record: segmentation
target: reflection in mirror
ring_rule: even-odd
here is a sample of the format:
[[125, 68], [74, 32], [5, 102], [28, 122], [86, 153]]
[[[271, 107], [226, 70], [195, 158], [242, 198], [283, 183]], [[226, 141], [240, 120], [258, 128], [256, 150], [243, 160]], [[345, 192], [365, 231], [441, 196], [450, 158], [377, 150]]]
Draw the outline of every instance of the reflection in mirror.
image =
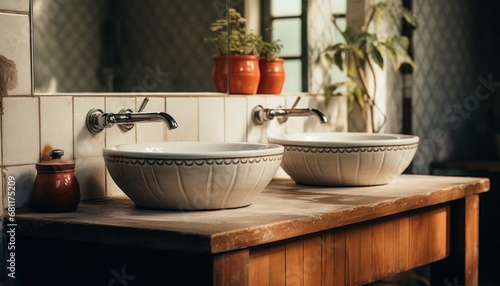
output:
[[[282, 92], [307, 92], [311, 94], [322, 94], [324, 86], [334, 80], [344, 81], [345, 76], [337, 70], [331, 70], [321, 58], [324, 48], [341, 39], [340, 35], [335, 33], [331, 19], [334, 14], [338, 18], [340, 14], [345, 20], [347, 0], [311, 0], [307, 1], [297, 0], [269, 0], [261, 2], [261, 32], [266, 40], [273, 40], [280, 39], [283, 46], [280, 56], [285, 59], [285, 84]], [[267, 28], [271, 28], [270, 33]]]
[[33, 54], [35, 93], [50, 92], [200, 92], [215, 91], [211, 74], [212, 69], [211, 48], [204, 44], [203, 39], [210, 35], [209, 24], [224, 14], [226, 6], [223, 0], [217, 1], [195, 0], [186, 1], [180, 0], [32, 0], [34, 45]]

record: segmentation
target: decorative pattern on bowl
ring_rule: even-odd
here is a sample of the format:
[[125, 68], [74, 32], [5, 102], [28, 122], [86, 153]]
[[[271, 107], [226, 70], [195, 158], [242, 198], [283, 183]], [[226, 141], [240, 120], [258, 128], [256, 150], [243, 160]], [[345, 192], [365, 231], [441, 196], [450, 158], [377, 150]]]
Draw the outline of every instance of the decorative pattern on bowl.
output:
[[250, 205], [271, 181], [280, 165], [284, 150], [282, 146], [271, 144], [245, 143], [161, 142], [162, 143], [121, 145], [108, 147], [103, 150], [106, 167], [114, 181], [137, 206], [147, 208], [177, 210], [200, 210], [234, 208]]
[[298, 184], [320, 186], [365, 186], [386, 184], [395, 177], [401, 174], [411, 163], [418, 147], [418, 137], [410, 135], [387, 134], [349, 133], [301, 133], [299, 134], [287, 134], [280, 138], [268, 138], [271, 143], [284, 145], [285, 149], [282, 166], [286, 173]]

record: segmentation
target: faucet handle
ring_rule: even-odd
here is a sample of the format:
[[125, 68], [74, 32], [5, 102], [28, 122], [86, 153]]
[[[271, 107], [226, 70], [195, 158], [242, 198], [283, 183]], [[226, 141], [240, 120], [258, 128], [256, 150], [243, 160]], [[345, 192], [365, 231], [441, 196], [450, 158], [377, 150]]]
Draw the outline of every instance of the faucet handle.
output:
[[291, 109], [294, 109], [298, 104], [301, 99], [301, 98], [302, 97], [298, 96], [292, 106]]
[[147, 97], [145, 97], [139, 108], [138, 112], [142, 112], [145, 108], [148, 102], [149, 102], [149, 98]]
[[[280, 117], [277, 119], [280, 124], [282, 124], [286, 122], [287, 122], [288, 118], [289, 117], [285, 115], [281, 117]], [[292, 109], [294, 109], [298, 104], [301, 99], [301, 98], [299, 95], [294, 102], [291, 108]], [[278, 108], [283, 108], [280, 106], [278, 106]]]
[[[127, 132], [131, 130], [134, 126], [134, 124], [119, 124], [118, 126], [122, 131]], [[140, 106], [138, 112], [142, 112], [145, 108], [148, 102], [149, 102], [149, 98], [147, 97], [145, 97]], [[120, 109], [119, 114], [121, 114], [134, 113], [132, 112], [134, 111], [129, 108], [125, 108], [121, 110]]]

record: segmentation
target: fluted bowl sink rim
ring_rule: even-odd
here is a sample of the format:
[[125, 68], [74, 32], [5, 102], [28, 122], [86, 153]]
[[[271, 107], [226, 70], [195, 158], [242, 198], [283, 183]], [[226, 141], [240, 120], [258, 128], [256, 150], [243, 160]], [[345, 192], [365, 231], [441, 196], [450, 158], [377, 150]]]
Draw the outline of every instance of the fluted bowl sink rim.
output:
[[273, 178], [280, 165], [284, 152], [284, 147], [280, 145], [264, 143], [194, 142], [159, 142], [155, 143], [147, 143], [115, 145], [104, 148], [103, 155], [106, 167], [111, 177], [118, 187], [139, 207], [151, 209], [178, 210], [207, 210], [237, 208], [250, 205], [265, 188]]
[[310, 132], [303, 133], [283, 134], [278, 137], [271, 137], [267, 139], [271, 143], [283, 145], [290, 145], [312, 147], [359, 147], [368, 146], [372, 147], [377, 146], [386, 146], [399, 145], [414, 144], [419, 142], [419, 137], [414, 135], [373, 133], [351, 132], [320, 132], [318, 133]]
[[405, 170], [414, 158], [419, 142], [418, 136], [397, 134], [362, 133], [350, 132], [325, 132], [321, 133], [292, 133], [268, 138], [268, 142], [283, 145], [285, 149], [281, 166], [286, 173], [297, 183], [303, 185], [326, 186], [369, 186], [386, 184]]
[[108, 156], [123, 156], [135, 158], [154, 159], [172, 159], [183, 160], [208, 159], [241, 158], [246, 157], [271, 155], [283, 153], [284, 147], [276, 144], [260, 143], [232, 142], [156, 142], [154, 143], [145, 143], [125, 144], [109, 146], [103, 149], [103, 155]]

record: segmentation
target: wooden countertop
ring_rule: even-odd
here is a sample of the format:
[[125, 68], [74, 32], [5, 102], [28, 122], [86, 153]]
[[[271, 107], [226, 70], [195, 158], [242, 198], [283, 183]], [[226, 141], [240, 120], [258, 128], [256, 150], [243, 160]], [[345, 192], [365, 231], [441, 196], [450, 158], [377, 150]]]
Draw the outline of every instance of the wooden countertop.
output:
[[386, 185], [369, 187], [335, 188], [325, 188], [301, 186], [290, 180], [277, 179], [272, 181], [267, 188], [251, 206], [236, 209], [209, 211], [162, 211], [139, 209], [126, 197], [87, 202], [81, 202], [77, 211], [68, 213], [20, 213], [16, 215], [17, 230], [16, 235], [62, 239], [85, 242], [106, 243], [127, 246], [137, 246], [173, 250], [209, 253], [219, 253], [277, 241], [386, 216], [393, 214], [459, 199], [469, 195], [485, 192], [489, 190], [489, 180], [484, 178], [431, 176], [419, 175], [402, 175]]

